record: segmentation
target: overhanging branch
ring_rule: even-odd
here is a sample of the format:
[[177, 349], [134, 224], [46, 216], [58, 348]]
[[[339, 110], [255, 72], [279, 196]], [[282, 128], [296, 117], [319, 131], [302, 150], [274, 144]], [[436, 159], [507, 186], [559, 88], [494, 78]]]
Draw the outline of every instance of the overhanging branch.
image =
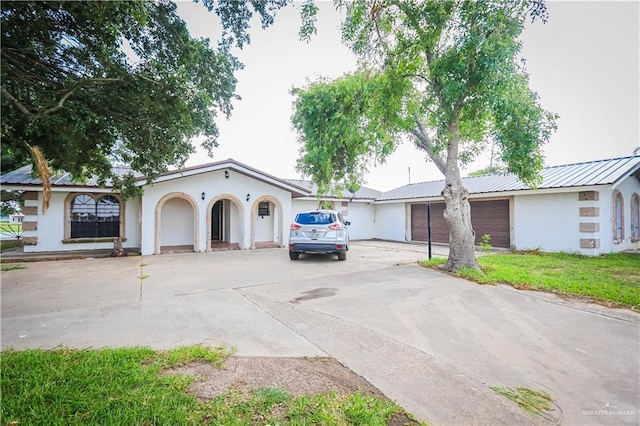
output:
[[0, 88], [1, 92], [1, 95], [6, 98], [12, 103], [16, 106], [17, 109], [25, 115], [28, 119], [32, 118], [34, 114], [30, 111], [17, 99], [13, 96], [3, 87]]
[[43, 117], [57, 112], [64, 108], [65, 103], [80, 87], [92, 85], [97, 85], [115, 82], [123, 82], [124, 78], [90, 78], [92, 79], [81, 80], [70, 90], [63, 95], [56, 106], [46, 109], [46, 110], [35, 113], [31, 111], [8, 91], [4, 86], [0, 88], [2, 97], [4, 97], [10, 101], [29, 121], [35, 117]]
[[446, 164], [444, 160], [437, 154], [435, 152], [432, 141], [422, 123], [415, 117], [416, 128], [409, 131], [417, 138], [416, 144], [418, 148], [425, 150], [429, 156], [444, 176], [446, 171]]
[[125, 81], [121, 78], [89, 78], [91, 79], [80, 80], [71, 90], [64, 94], [56, 106], [43, 111], [43, 112], [38, 113], [38, 116], [44, 116], [55, 113], [64, 108], [65, 103], [80, 87], [92, 85], [97, 85], [107, 83], [116, 82], [120, 82]]

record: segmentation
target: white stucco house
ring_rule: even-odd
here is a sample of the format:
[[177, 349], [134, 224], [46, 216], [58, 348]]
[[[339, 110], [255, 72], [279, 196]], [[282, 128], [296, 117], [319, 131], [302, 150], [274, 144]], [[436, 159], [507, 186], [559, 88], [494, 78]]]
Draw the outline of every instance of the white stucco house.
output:
[[[418, 183], [383, 192], [364, 187], [353, 193], [346, 191], [338, 196], [318, 198], [315, 187], [306, 181], [281, 179], [231, 159], [163, 173], [150, 185], [140, 178], [144, 193], [141, 197], [126, 200], [109, 188], [99, 187], [95, 179], [78, 185], [67, 173], [52, 177], [52, 201], [45, 214], [42, 210], [42, 186], [40, 180], [31, 176], [31, 167], [27, 166], [0, 176], [2, 189], [23, 191], [24, 207], [24, 252], [43, 252], [113, 248], [113, 237], [120, 237], [124, 248], [147, 255], [184, 251], [198, 252], [221, 249], [248, 249], [286, 246], [290, 224], [297, 212], [327, 205], [341, 212], [351, 222], [350, 233], [352, 239], [377, 239], [418, 242], [427, 240], [427, 210], [430, 214], [431, 241], [438, 243], [448, 243], [448, 229], [442, 217], [444, 203], [440, 193], [445, 181]], [[495, 247], [597, 254], [640, 249], [640, 155], [546, 168], [542, 171], [543, 183], [536, 189], [526, 188], [513, 174], [464, 178], [470, 194], [472, 220], [478, 244], [486, 233]]]
[[[463, 179], [469, 195], [473, 228], [476, 234], [476, 243], [481, 243], [483, 234], [489, 234], [493, 247], [512, 248], [523, 250], [539, 249], [545, 251], [575, 252], [590, 255], [640, 249], [640, 155], [550, 167], [541, 170], [542, 182], [536, 189], [527, 188], [512, 174], [471, 177]], [[443, 218], [444, 202], [440, 193], [444, 185], [444, 180], [407, 185], [384, 193], [375, 200], [376, 238], [392, 240], [425, 241], [427, 237], [427, 204], [430, 209], [432, 242], [448, 243], [448, 229]]]

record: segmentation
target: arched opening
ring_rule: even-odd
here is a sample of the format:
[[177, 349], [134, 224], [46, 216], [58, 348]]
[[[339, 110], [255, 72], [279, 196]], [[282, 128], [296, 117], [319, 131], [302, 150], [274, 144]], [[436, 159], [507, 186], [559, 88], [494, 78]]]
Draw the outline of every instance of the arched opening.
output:
[[172, 193], [167, 195], [160, 200], [156, 208], [156, 239], [155, 250], [156, 254], [165, 253], [190, 252], [198, 252], [198, 234], [197, 230], [198, 218], [197, 204], [189, 195], [182, 193]]
[[640, 197], [636, 192], [632, 196], [631, 201], [630, 208], [631, 206], [630, 223], [631, 238], [632, 242], [640, 240]]
[[625, 237], [624, 232], [624, 203], [622, 194], [616, 190], [613, 195], [613, 237], [614, 243], [622, 243]]
[[282, 206], [277, 198], [270, 196], [261, 196], [253, 203], [252, 210], [252, 239], [251, 244], [252, 248], [260, 248], [283, 247], [283, 221]]
[[209, 202], [207, 209], [207, 250], [222, 250], [237, 249], [241, 248], [243, 237], [243, 214], [242, 205], [236, 197], [228, 194], [224, 194], [216, 197]]
[[318, 209], [331, 210], [335, 210], [335, 202], [333, 201], [324, 200], [320, 200], [318, 204]]

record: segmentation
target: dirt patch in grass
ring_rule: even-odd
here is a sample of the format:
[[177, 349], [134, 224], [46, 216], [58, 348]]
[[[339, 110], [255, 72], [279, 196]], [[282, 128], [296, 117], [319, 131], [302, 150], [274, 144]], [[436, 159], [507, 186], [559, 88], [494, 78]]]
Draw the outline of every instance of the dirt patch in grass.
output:
[[197, 379], [190, 387], [189, 391], [201, 400], [209, 400], [232, 389], [248, 392], [267, 387], [284, 389], [293, 396], [310, 395], [332, 391], [342, 394], [352, 393], [360, 389], [365, 393], [381, 397], [385, 397], [380, 391], [363, 378], [357, 375], [332, 358], [293, 358], [271, 357], [240, 357], [234, 356], [226, 359], [221, 368], [217, 368], [207, 363], [198, 363], [172, 369], [175, 373], [196, 377]]
[[[197, 363], [171, 369], [172, 373], [192, 376], [196, 379], [187, 390], [202, 402], [212, 399], [232, 389], [246, 394], [262, 388], [281, 388], [293, 396], [314, 395], [333, 391], [343, 395], [351, 394], [359, 390], [363, 393], [386, 399], [385, 395], [366, 380], [332, 358], [241, 357], [233, 356], [226, 359], [220, 368], [204, 363]], [[396, 413], [388, 421], [387, 425], [415, 425], [420, 424], [403, 413]]]

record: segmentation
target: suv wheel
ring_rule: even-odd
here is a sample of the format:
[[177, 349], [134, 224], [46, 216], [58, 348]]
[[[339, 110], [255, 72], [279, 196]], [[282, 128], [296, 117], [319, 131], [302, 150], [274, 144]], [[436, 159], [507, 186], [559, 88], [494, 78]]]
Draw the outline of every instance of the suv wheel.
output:
[[296, 252], [289, 251], [289, 254], [290, 260], [298, 260], [300, 254]]
[[340, 261], [345, 261], [347, 257], [346, 255], [346, 251], [342, 252], [338, 252], [337, 254], [339, 262]]

